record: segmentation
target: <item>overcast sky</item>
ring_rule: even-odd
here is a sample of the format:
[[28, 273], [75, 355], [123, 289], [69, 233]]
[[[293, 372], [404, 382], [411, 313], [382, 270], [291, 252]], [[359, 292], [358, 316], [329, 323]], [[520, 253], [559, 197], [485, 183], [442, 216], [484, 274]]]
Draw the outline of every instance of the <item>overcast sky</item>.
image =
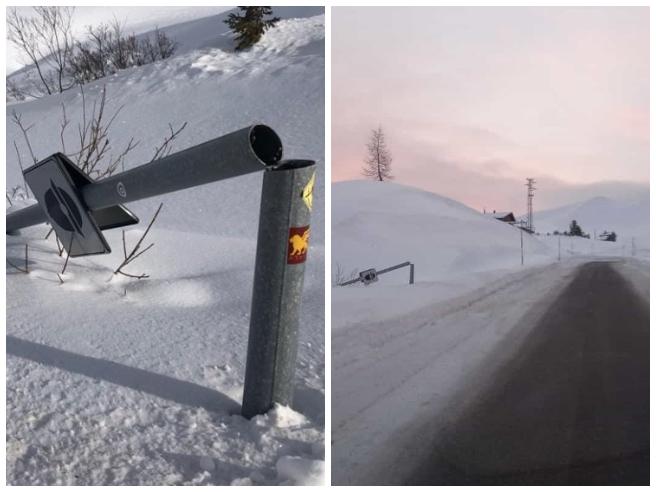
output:
[[[599, 188], [626, 192], [649, 180], [649, 12], [646, 8], [332, 8], [332, 180], [358, 179], [369, 130], [381, 123], [394, 156], [393, 171], [399, 182], [415, 185], [458, 199], [475, 208], [524, 208], [524, 177], [537, 177], [536, 209], [574, 200], [582, 184], [594, 196]], [[595, 187], [592, 183], [611, 181], [633, 183], [629, 185]]]

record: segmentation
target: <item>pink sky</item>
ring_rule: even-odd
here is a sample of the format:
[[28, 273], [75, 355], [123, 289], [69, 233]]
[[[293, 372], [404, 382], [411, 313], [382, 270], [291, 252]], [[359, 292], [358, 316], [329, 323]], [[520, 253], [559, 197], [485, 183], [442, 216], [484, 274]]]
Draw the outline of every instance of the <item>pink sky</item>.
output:
[[[394, 156], [393, 171], [398, 181], [441, 193], [478, 208], [523, 210], [525, 176], [537, 177], [536, 209], [578, 200], [579, 192], [591, 194], [629, 193], [649, 180], [649, 11], [646, 7], [622, 8], [337, 8], [332, 9], [332, 180], [358, 179], [369, 130], [381, 123]], [[615, 182], [616, 186], [596, 185], [600, 182]]]

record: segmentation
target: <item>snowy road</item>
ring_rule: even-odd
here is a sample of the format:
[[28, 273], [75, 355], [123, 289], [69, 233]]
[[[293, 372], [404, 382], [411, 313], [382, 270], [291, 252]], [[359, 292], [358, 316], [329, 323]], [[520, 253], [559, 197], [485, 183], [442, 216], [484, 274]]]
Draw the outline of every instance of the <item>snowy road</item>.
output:
[[516, 357], [495, 375], [493, 384], [483, 393], [477, 402], [450, 427], [428, 460], [422, 463], [410, 482], [414, 484], [574, 484], [649, 484], [649, 308], [609, 262], [591, 262], [582, 266], [576, 278], [562, 293], [536, 327]]
[[[492, 445], [498, 441], [502, 419], [515, 421], [515, 405], [522, 403], [530, 408], [543, 408], [551, 415], [544, 398], [565, 381], [598, 376], [602, 382], [592, 386], [581, 397], [609, 401], [617, 400], [617, 375], [611, 377], [614, 368], [623, 367], [620, 378], [648, 363], [648, 331], [637, 321], [638, 338], [618, 345], [614, 352], [608, 344], [621, 335], [616, 330], [593, 341], [590, 331], [598, 317], [588, 320], [587, 331], [573, 331], [574, 341], [567, 340], [567, 325], [559, 318], [547, 314], [557, 302], [574, 297], [585, 318], [592, 303], [600, 301], [606, 311], [619, 302], [626, 306], [624, 313], [649, 313], [643, 301], [631, 294], [637, 291], [642, 298], [648, 290], [648, 275], [630, 261], [620, 260], [612, 266], [630, 279], [633, 291], [614, 269], [603, 262], [600, 267], [588, 266], [581, 260], [531, 268], [504, 276], [472, 292], [445, 300], [396, 318], [344, 326], [333, 334], [333, 387], [332, 478], [334, 484], [384, 484], [468, 482], [461, 475], [456, 478], [444, 465], [444, 451], [452, 452], [449, 459], [463, 458], [464, 468], [478, 457], [476, 437], [485, 430], [481, 450], [490, 461], [480, 460], [480, 467], [495, 466], [496, 451]], [[567, 347], [552, 347], [551, 357], [569, 357], [567, 363], [552, 362], [559, 370], [553, 372], [554, 380], [548, 386], [543, 379], [552, 372], [544, 360], [536, 359], [532, 381], [530, 371], [522, 367], [530, 350], [556, 328], [564, 331], [558, 341]], [[518, 386], [517, 402], [509, 398], [504, 407], [487, 415], [480, 402], [494, 394], [506, 397], [499, 374], [507, 374], [521, 370], [529, 388], [544, 386], [544, 393], [529, 394], [525, 386]], [[552, 435], [548, 428], [538, 433], [540, 422], [537, 414], [535, 419], [524, 421], [520, 436], [539, 448], [541, 438]], [[630, 405], [617, 409], [616, 418], [632, 420], [630, 426], [642, 427], [643, 410]], [[578, 407], [581, 419], [590, 418], [589, 430], [609, 423], [594, 416], [594, 402]], [[611, 316], [606, 313], [609, 322], [629, 331], [622, 314]], [[648, 398], [648, 392], [642, 393], [642, 381], [632, 376], [631, 381], [639, 386], [630, 395]], [[590, 288], [605, 279], [607, 283], [599, 300]], [[608, 371], [594, 372], [600, 357], [609, 359]], [[632, 347], [647, 351], [629, 358], [622, 356]], [[469, 423], [473, 425], [463, 441], [455, 439]], [[602, 441], [594, 451], [605, 455], [609, 448]], [[579, 313], [570, 306], [560, 313], [564, 316]], [[475, 425], [469, 419], [473, 408], [479, 411]], [[590, 281], [580, 276], [591, 269], [595, 274]], [[499, 454], [515, 464], [519, 461], [500, 450]], [[625, 424], [611, 439], [623, 439], [618, 433], [628, 431]], [[573, 396], [565, 404], [576, 413]], [[587, 357], [578, 356], [583, 347], [589, 351]], [[632, 407], [635, 413], [631, 418], [626, 414]], [[549, 329], [547, 322], [555, 323], [555, 328]], [[636, 451], [643, 451], [638, 439]], [[565, 448], [557, 457], [569, 454]], [[597, 267], [603, 278], [596, 278]]]

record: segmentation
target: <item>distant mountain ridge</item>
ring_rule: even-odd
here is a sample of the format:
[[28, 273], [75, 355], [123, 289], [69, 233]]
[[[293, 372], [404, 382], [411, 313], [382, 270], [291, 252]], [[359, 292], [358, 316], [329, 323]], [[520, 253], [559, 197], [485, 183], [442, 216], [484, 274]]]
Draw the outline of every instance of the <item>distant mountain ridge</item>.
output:
[[605, 230], [610, 231], [615, 231], [621, 239], [628, 239], [634, 236], [644, 247], [649, 245], [649, 191], [638, 193], [629, 198], [621, 199], [613, 199], [603, 196], [598, 196], [576, 203], [534, 213], [534, 223], [537, 231], [543, 233], [552, 233], [556, 230], [561, 232], [568, 230], [572, 220], [576, 220], [585, 232], [593, 236], [595, 232], [599, 234]]

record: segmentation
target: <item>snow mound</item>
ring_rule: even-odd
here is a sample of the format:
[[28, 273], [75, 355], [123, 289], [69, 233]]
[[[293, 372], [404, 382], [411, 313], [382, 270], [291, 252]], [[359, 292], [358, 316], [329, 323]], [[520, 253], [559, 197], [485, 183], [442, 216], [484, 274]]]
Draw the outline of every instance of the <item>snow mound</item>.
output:
[[252, 49], [242, 52], [236, 53], [217, 48], [213, 49], [207, 54], [203, 55], [191, 64], [191, 67], [209, 73], [220, 72], [218, 73], [232, 74], [253, 70], [253, 64], [257, 65], [257, 71], [264, 71], [268, 66], [279, 59], [280, 54], [284, 53], [286, 57], [297, 56], [310, 52], [314, 43], [322, 43], [324, 36], [323, 31], [324, 27], [323, 20], [313, 17], [308, 19], [292, 19], [279, 21], [275, 29], [267, 31], [259, 42]]
[[[355, 271], [370, 268], [379, 269], [407, 261], [415, 263], [415, 282], [443, 279], [450, 276], [520, 265], [521, 258], [519, 229], [480, 213], [456, 201], [422, 190], [390, 182], [352, 181], [335, 183], [332, 191], [333, 251], [333, 272], [338, 268], [349, 276]], [[526, 264], [534, 264], [544, 261], [553, 254], [550, 248], [533, 236], [523, 234]], [[407, 269], [382, 275], [379, 282], [407, 283], [409, 274]]]
[[324, 485], [324, 462], [317, 460], [310, 460], [294, 456], [287, 456], [279, 459], [276, 465], [279, 480], [281, 478], [281, 485]]
[[274, 426], [282, 428], [298, 427], [307, 423], [307, 419], [301, 414], [285, 406], [277, 405], [268, 413]]

